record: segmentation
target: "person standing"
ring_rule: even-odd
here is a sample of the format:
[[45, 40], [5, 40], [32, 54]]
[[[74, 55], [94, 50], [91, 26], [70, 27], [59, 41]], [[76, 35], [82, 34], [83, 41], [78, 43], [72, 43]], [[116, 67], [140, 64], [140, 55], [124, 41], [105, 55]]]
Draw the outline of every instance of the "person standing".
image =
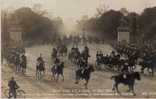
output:
[[17, 95], [16, 91], [19, 87], [14, 78], [15, 77], [11, 77], [11, 79], [8, 83], [9, 91], [9, 98], [14, 97], [15, 99]]
[[26, 73], [27, 63], [27, 58], [25, 54], [24, 53], [21, 57], [21, 61], [22, 73], [26, 74], [24, 73]]

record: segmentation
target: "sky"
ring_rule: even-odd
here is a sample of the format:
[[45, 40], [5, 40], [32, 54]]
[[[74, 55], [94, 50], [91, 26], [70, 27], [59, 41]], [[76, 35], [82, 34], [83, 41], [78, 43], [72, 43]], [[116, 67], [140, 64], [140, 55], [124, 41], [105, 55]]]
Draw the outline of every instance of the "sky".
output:
[[10, 10], [19, 8], [20, 7], [25, 6], [25, 7], [27, 6], [32, 8], [34, 4], [40, 4], [42, 5], [41, 8], [47, 11], [50, 16], [59, 16], [63, 18], [63, 19], [69, 23], [74, 21], [78, 19], [82, 16], [84, 15], [93, 16], [96, 14], [96, 8], [103, 5], [108, 6], [109, 9], [113, 9], [118, 10], [124, 7], [125, 9], [126, 7], [128, 11], [132, 11], [134, 12], [141, 13], [142, 12], [144, 8], [156, 6], [156, 0], [1, 0], [1, 8], [4, 9], [6, 8]]

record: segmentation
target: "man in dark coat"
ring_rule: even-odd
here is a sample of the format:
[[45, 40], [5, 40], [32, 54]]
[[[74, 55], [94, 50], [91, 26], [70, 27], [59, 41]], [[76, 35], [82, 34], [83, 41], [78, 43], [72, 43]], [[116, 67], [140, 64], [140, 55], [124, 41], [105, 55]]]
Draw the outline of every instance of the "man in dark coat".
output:
[[20, 70], [20, 55], [18, 54], [15, 58], [15, 60], [16, 72], [19, 72]]
[[9, 91], [9, 98], [11, 98], [13, 96], [15, 99], [17, 95], [16, 91], [19, 87], [14, 79], [14, 78], [13, 76], [9, 82], [8, 81]]
[[27, 58], [24, 53], [21, 57], [21, 62], [22, 72], [25, 73], [26, 73], [27, 62]]

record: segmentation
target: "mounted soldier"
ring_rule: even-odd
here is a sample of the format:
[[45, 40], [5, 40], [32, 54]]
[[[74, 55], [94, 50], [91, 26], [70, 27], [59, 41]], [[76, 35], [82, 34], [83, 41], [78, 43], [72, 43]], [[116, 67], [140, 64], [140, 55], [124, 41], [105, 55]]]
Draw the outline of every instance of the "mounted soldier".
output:
[[122, 74], [124, 79], [128, 78], [127, 77], [127, 74], [131, 73], [129, 71], [129, 66], [128, 62], [125, 62], [121, 70], [121, 74]]
[[58, 53], [56, 49], [57, 48], [53, 48], [52, 55], [51, 53], [51, 58], [54, 59], [56, 58]]
[[36, 75], [37, 79], [40, 79], [41, 77], [41, 73], [42, 71], [45, 75], [45, 63], [42, 57], [42, 54], [39, 55], [41, 56], [37, 58], [36, 71]]
[[85, 61], [87, 64], [88, 62], [88, 58], [90, 57], [89, 53], [89, 49], [86, 45], [82, 53], [81, 54], [81, 55]]

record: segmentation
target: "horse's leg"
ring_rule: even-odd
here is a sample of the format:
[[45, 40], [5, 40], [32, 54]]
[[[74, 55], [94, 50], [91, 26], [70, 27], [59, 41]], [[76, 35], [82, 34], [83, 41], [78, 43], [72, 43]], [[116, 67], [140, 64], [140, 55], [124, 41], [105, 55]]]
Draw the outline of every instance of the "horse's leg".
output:
[[41, 79], [41, 71], [39, 71], [39, 73], [38, 78]]
[[75, 84], [78, 84], [79, 82], [79, 78], [77, 74], [76, 76], [76, 80]]
[[152, 78], [154, 75], [154, 68], [152, 68]]
[[27, 73], [26, 72], [26, 68], [24, 68], [24, 70], [23, 74]]
[[55, 73], [53, 73], [53, 77], [56, 82]]
[[39, 81], [40, 78], [40, 71], [38, 69], [38, 76], [37, 77]]
[[41, 76], [43, 78], [45, 74], [45, 71], [42, 71]]
[[43, 73], [45, 72], [41, 71], [40, 72], [40, 80], [43, 76]]
[[26, 68], [24, 68], [24, 74], [26, 74]]
[[134, 91], [134, 84], [132, 84], [131, 87], [132, 92], [134, 96], [136, 95]]
[[40, 71], [40, 79], [41, 79], [43, 75], [42, 76], [42, 71]]
[[129, 92], [131, 91], [131, 87], [132, 86], [128, 85], [129, 89], [126, 91]]
[[118, 88], [118, 83], [116, 83], [115, 86], [116, 90], [118, 94], [121, 94]]
[[40, 71], [40, 80], [43, 76], [44, 72], [42, 71]]
[[16, 65], [16, 72], [18, 72], [18, 65]]
[[84, 84], [86, 89], [88, 89], [87, 84], [88, 86], [88, 81], [90, 80], [86, 79], [86, 83]]
[[130, 66], [130, 72], [132, 72], [132, 66]]
[[56, 82], [58, 82], [59, 78], [59, 74], [57, 72], [57, 77]]
[[112, 90], [115, 91], [115, 84], [113, 84]]
[[141, 73], [144, 73], [145, 66], [142, 66], [141, 69]]
[[17, 68], [17, 72], [20, 72], [20, 65], [18, 65]]
[[54, 75], [52, 71], [51, 74], [51, 81], [54, 77]]
[[23, 66], [23, 71], [22, 73], [24, 76], [25, 72], [25, 68]]
[[36, 76], [37, 80], [39, 80], [39, 71], [37, 69]]
[[62, 78], [62, 81], [64, 81], [64, 76], [65, 75], [61, 74]]
[[23, 73], [23, 67], [21, 67], [21, 73]]
[[45, 76], [46, 73], [46, 70], [43, 71]]
[[150, 73], [150, 67], [147, 68], [148, 73]]
[[37, 69], [36, 71], [36, 81], [37, 79]]

